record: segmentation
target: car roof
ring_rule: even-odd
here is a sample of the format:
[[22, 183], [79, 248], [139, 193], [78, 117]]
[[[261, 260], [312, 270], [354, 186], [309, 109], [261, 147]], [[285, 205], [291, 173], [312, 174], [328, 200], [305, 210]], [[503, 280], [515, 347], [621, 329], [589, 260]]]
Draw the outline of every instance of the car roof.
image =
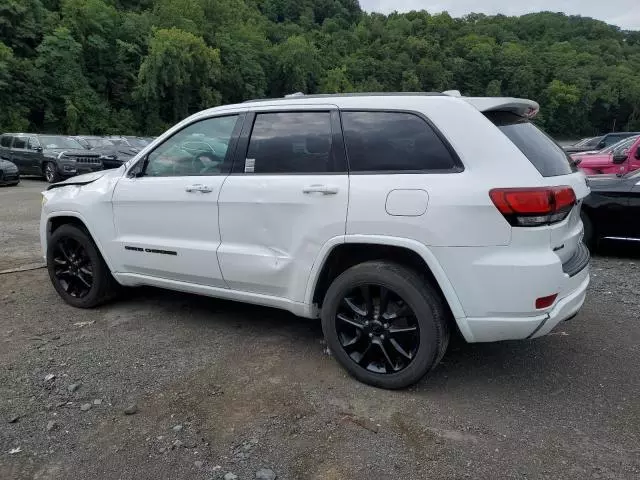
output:
[[482, 112], [501, 110], [510, 111], [522, 116], [533, 117], [539, 110], [539, 105], [534, 101], [526, 99], [507, 97], [464, 97], [456, 90], [441, 93], [433, 92], [379, 92], [307, 95], [298, 93], [279, 98], [249, 100], [244, 103], [217, 107], [200, 112], [200, 114], [207, 114], [229, 110], [238, 110], [261, 106], [285, 106], [289, 107], [333, 104], [339, 108], [368, 108], [393, 109], [393, 101], [403, 97], [408, 98], [421, 97], [422, 100], [449, 98], [453, 101], [463, 101], [470, 104]]
[[609, 133], [604, 135], [605, 137], [610, 136], [624, 136], [628, 137], [638, 135], [640, 135], [640, 132], [611, 132]]

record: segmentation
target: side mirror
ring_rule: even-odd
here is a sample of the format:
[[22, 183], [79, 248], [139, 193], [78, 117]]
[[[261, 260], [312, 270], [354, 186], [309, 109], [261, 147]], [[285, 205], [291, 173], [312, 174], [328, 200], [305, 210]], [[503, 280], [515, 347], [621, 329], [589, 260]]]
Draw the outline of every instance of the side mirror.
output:
[[41, 146], [36, 146], [34, 150], [39, 153], [41, 153], [43, 151], [43, 147]]
[[628, 156], [628, 150], [624, 150], [624, 151], [614, 155], [613, 156], [612, 160], [613, 164], [621, 164], [625, 162], [627, 160]]

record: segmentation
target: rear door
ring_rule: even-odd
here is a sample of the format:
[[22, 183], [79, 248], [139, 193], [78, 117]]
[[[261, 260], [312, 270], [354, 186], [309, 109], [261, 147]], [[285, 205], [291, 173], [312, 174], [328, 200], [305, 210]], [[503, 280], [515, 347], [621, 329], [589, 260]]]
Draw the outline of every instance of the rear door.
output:
[[224, 278], [231, 289], [284, 298], [299, 302], [303, 301], [308, 277], [312, 266], [324, 244], [331, 239], [345, 235], [349, 183], [337, 108], [331, 105], [314, 105], [302, 110], [263, 107], [248, 115], [239, 144], [233, 172], [225, 181], [219, 199], [221, 239], [218, 256]]
[[508, 111], [492, 111], [484, 113], [522, 152], [539, 172], [542, 178], [542, 186], [570, 186], [576, 195], [577, 203], [566, 219], [550, 226], [550, 245], [563, 263], [567, 262], [576, 252], [581, 241], [583, 232], [582, 223], [580, 219], [580, 207], [583, 200], [590, 192], [583, 174], [578, 172], [568, 156], [559, 145], [535, 126], [526, 118]]

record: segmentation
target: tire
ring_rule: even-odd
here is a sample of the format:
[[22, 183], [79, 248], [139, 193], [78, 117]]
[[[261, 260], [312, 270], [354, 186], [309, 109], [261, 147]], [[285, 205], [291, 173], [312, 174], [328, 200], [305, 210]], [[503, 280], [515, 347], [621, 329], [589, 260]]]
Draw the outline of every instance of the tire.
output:
[[61, 180], [62, 178], [58, 171], [55, 162], [45, 162], [42, 166], [43, 175], [48, 183], [55, 183]]
[[[332, 354], [350, 375], [364, 383], [384, 389], [400, 389], [415, 384], [437, 365], [446, 351], [449, 342], [450, 332], [444, 301], [434, 287], [414, 271], [398, 264], [384, 261], [371, 261], [354, 266], [337, 277], [330, 286], [324, 299], [321, 314], [323, 332]], [[385, 352], [382, 363], [386, 372], [380, 372], [379, 364], [365, 360], [366, 367], [360, 363], [366, 355], [372, 355], [365, 351], [358, 363], [355, 358], [357, 352], [347, 353], [344, 333], [337, 330], [344, 329], [345, 305], [357, 303], [354, 296], [348, 302], [346, 296], [358, 289], [365, 292], [367, 288], [380, 291], [380, 298], [378, 304], [369, 302], [375, 313], [381, 309], [383, 288], [389, 292], [386, 296], [399, 299], [400, 309], [395, 311], [397, 315], [410, 309], [412, 315], [397, 316], [391, 320], [384, 320], [385, 315], [355, 315], [354, 317], [361, 326], [353, 328], [355, 342], [367, 342], [366, 337], [373, 337], [374, 347]], [[387, 353], [392, 350], [401, 361], [405, 358], [398, 354], [400, 350], [389, 344], [398, 332], [418, 327], [417, 333], [412, 333], [413, 354], [407, 364], [396, 370], [400, 365]], [[398, 328], [392, 326], [402, 318], [411, 318], [411, 325]], [[375, 334], [361, 329], [362, 322], [367, 322], [369, 328], [379, 329]], [[372, 323], [378, 323], [381, 318], [388, 336], [379, 335], [381, 327]], [[353, 348], [354, 339], [348, 339], [349, 348]], [[363, 305], [368, 304], [366, 298], [363, 293]], [[347, 321], [347, 328], [351, 328], [352, 323]], [[372, 322], [364, 318], [375, 318]], [[405, 343], [402, 350], [408, 350]], [[374, 366], [379, 371], [371, 371]], [[364, 305], [360, 312], [365, 311]]]
[[[47, 268], [53, 286], [65, 302], [75, 307], [82, 308], [92, 308], [104, 303], [114, 297], [117, 289], [117, 284], [93, 241], [87, 231], [74, 225], [67, 225], [61, 226], [53, 232], [48, 242], [47, 251]], [[66, 270], [72, 270], [78, 275], [66, 274], [60, 275]], [[83, 258], [74, 264], [74, 258]], [[61, 261], [67, 262], [61, 266]], [[90, 286], [86, 287], [89, 279]]]
[[583, 242], [591, 251], [595, 250], [597, 242], [596, 236], [592, 222], [588, 215], [583, 211], [581, 213], [581, 219], [583, 223], [584, 229], [584, 233]]

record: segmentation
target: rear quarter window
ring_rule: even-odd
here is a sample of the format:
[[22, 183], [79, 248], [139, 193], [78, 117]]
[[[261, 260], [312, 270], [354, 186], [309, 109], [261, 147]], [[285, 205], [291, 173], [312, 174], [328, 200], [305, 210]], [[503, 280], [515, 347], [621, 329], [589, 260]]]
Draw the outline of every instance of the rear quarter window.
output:
[[557, 143], [527, 119], [510, 112], [485, 112], [485, 116], [490, 120], [510, 139], [535, 167], [543, 177], [551, 177], [571, 174], [578, 170], [570, 158]]
[[349, 161], [349, 167], [352, 172], [448, 172], [459, 171], [459, 162], [454, 157], [452, 152], [429, 124], [420, 117], [412, 113], [373, 111], [341, 111], [344, 138]]

